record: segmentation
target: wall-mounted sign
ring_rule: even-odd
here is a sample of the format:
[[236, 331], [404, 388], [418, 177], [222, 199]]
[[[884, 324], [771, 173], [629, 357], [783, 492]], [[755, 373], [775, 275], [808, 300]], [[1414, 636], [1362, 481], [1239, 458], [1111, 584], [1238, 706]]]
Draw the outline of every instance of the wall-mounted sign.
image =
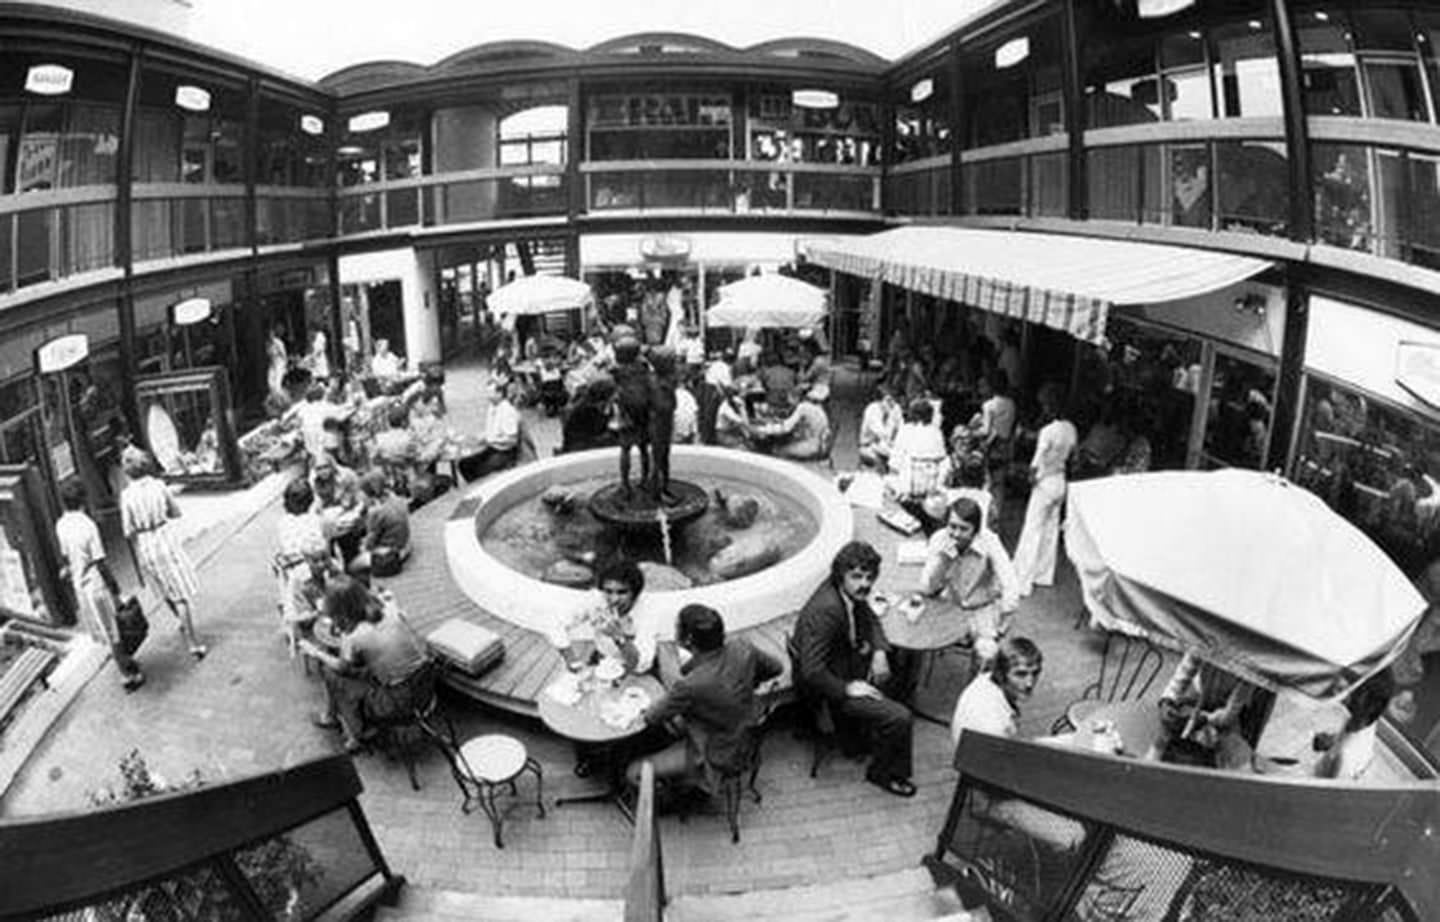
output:
[[178, 326], [187, 326], [203, 322], [211, 317], [212, 307], [211, 299], [200, 297], [193, 297], [177, 303], [172, 307], [172, 313], [173, 323]]
[[202, 88], [191, 85], [176, 86], [175, 97], [175, 104], [180, 108], [195, 112], [205, 112], [209, 110], [211, 103], [211, 94]]
[[1028, 38], [1023, 36], [1005, 43], [998, 48], [995, 53], [995, 65], [997, 69], [1004, 69], [1020, 63], [1030, 55], [1030, 46]]
[[347, 123], [349, 131], [355, 133], [361, 133], [379, 129], [387, 126], [390, 121], [390, 115], [388, 111], [373, 111], [352, 116]]
[[832, 109], [839, 106], [839, 98], [837, 94], [831, 91], [820, 89], [797, 89], [792, 92], [792, 104], [800, 108], [821, 109]]
[[1140, 18], [1162, 18], [1188, 8], [1195, 4], [1195, 0], [1137, 0], [1137, 13]]
[[691, 242], [688, 238], [670, 235], [662, 235], [642, 239], [640, 243], [640, 252], [643, 259], [650, 260], [685, 260], [691, 252]]
[[63, 95], [69, 93], [72, 87], [74, 74], [70, 68], [56, 64], [33, 65], [28, 69], [24, 87], [26, 91], [47, 96]]
[[320, 117], [307, 114], [300, 117], [300, 127], [303, 132], [307, 134], [316, 136], [323, 135], [325, 127], [324, 122]]
[[911, 87], [910, 94], [910, 98], [912, 102], [917, 103], [922, 102], [932, 96], [934, 92], [934, 79], [928, 77], [918, 81]]
[[1417, 399], [1431, 407], [1440, 408], [1440, 344], [1409, 341], [1401, 341], [1397, 347], [1397, 358], [1395, 382]]
[[59, 337], [44, 344], [37, 349], [35, 355], [35, 365], [38, 372], [43, 374], [62, 371], [73, 366], [88, 357], [88, 336], [82, 332]]

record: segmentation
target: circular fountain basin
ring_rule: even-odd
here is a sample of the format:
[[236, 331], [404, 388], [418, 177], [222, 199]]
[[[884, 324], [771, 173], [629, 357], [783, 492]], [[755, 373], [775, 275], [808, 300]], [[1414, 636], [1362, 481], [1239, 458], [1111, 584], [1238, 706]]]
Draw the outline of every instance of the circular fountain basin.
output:
[[[722, 448], [676, 445], [670, 459], [677, 477], [714, 477], [754, 484], [760, 489], [785, 495], [801, 505], [817, 522], [816, 536], [791, 556], [766, 570], [737, 579], [674, 591], [645, 591], [652, 604], [678, 609], [688, 603], [706, 604], [721, 612], [729, 631], [743, 630], [799, 609], [828, 574], [833, 556], [853, 535], [853, 518], [849, 504], [828, 480], [793, 462]], [[552, 584], [510, 567], [483, 548], [479, 537], [500, 515], [520, 502], [537, 499], [548, 488], [616, 474], [617, 450], [599, 449], [553, 457], [492, 476], [469, 488], [446, 526], [446, 553], [453, 581], [473, 602], [495, 616], [525, 628], [545, 632], [551, 630], [557, 619], [582, 604], [586, 592]]]

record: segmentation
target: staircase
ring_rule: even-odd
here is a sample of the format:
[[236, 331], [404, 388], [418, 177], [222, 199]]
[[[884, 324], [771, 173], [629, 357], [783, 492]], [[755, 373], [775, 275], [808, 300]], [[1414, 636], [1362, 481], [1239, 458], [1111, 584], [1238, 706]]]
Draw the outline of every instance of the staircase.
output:
[[[673, 895], [666, 912], [666, 922], [844, 922], [969, 922], [971, 916], [963, 911], [952, 891], [936, 891], [927, 871], [918, 868], [880, 876], [823, 884], [732, 894]], [[397, 906], [379, 909], [375, 922], [621, 922], [624, 908], [621, 900], [490, 897], [478, 894], [406, 888]]]

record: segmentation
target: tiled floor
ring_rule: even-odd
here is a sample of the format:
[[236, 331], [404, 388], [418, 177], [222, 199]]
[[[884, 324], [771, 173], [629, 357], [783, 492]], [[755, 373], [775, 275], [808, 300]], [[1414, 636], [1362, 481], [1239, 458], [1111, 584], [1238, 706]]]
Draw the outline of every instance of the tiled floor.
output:
[[[198, 618], [212, 652], [202, 663], [191, 662], [167, 617], [158, 613], [142, 658], [151, 682], [137, 694], [124, 695], [109, 666], [87, 687], [28, 762], [0, 805], [5, 816], [77, 809], [86, 806], [86, 792], [116, 782], [118, 758], [137, 747], [161, 775], [176, 779], [194, 770], [215, 781], [278, 768], [334, 751], [336, 738], [312, 727], [308, 717], [321, 701], [319, 686], [287, 654], [278, 632], [268, 562], [278, 509], [273, 503], [221, 547], [204, 567]], [[919, 797], [900, 801], [861, 782], [862, 764], [835, 757], [814, 781], [808, 777], [808, 748], [781, 726], [768, 740], [760, 783], [764, 803], [744, 805], [741, 845], [732, 846], [718, 816], [663, 820], [668, 888], [674, 893], [726, 892], [835, 880], [911, 868], [935, 841], [953, 785], [948, 736], [942, 727], [919, 722], [915, 742]], [[411, 792], [403, 768], [372, 754], [358, 759], [366, 790], [361, 800], [391, 865], [415, 882], [451, 890], [612, 898], [621, 888], [631, 829], [613, 808], [599, 804], [557, 807], [542, 821], [529, 809], [514, 811], [502, 852], [493, 848], [483, 816], [460, 814], [458, 793], [438, 757], [430, 755], [421, 766], [422, 792]], [[1026, 602], [1015, 629], [1036, 638], [1046, 653], [1046, 673], [1023, 721], [1025, 733], [1041, 733], [1093, 674], [1099, 645], [1073, 628], [1074, 578], [1066, 569], [1057, 588], [1040, 590]], [[570, 748], [532, 721], [483, 712], [470, 704], [449, 702], [463, 735], [499, 731], [520, 737], [544, 766], [547, 799], [588, 789], [590, 783], [573, 777]], [[484, 412], [477, 368], [453, 369], [447, 388], [455, 427], [476, 431]], [[839, 467], [853, 455], [858, 404], [840, 403]], [[962, 678], [953, 664], [942, 665], [929, 694], [952, 701]], [[557, 440], [554, 421], [538, 420], [536, 437], [547, 446]]]

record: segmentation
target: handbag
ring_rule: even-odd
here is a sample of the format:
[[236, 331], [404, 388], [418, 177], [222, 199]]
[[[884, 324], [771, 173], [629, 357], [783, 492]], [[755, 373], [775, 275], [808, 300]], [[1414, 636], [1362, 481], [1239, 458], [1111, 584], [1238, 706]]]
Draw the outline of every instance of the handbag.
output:
[[134, 595], [125, 598], [116, 608], [116, 624], [119, 637], [118, 645], [126, 655], [133, 655], [140, 647], [148, 635], [149, 624], [138, 600]]

